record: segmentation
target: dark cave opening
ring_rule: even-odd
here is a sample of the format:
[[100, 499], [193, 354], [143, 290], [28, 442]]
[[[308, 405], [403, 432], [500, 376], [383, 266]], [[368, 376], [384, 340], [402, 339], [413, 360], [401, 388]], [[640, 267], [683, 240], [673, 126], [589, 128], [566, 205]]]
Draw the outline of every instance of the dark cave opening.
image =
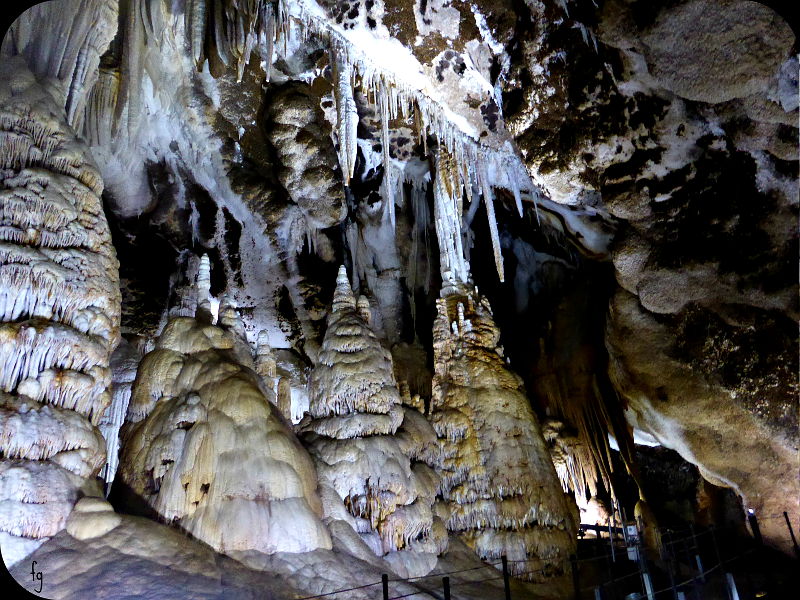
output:
[[135, 334], [144, 333], [152, 333], [157, 327], [169, 300], [170, 280], [178, 264], [179, 254], [175, 247], [144, 219], [128, 219], [123, 221], [115, 218], [106, 203], [105, 211], [108, 216], [109, 227], [119, 263], [120, 281], [122, 296], [122, 330]]

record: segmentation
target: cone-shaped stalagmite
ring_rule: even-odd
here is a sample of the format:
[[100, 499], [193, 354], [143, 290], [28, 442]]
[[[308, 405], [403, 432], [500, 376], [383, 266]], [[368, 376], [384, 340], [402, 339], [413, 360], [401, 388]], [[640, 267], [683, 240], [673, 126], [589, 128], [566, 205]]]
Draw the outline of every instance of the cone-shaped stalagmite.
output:
[[346, 272], [343, 266], [339, 272], [330, 317], [318, 364], [310, 376], [309, 391], [311, 419], [302, 424], [310, 450], [316, 460], [321, 482], [334, 488], [356, 520], [357, 529], [379, 555], [413, 546], [412, 542], [426, 552], [443, 550], [443, 540], [428, 544], [433, 527], [432, 506], [437, 483], [434, 473], [424, 464], [412, 464], [395, 433], [403, 421], [404, 413], [394, 375], [390, 353], [382, 346], [358, 309]]
[[441, 494], [451, 510], [447, 528], [456, 533], [484, 559], [496, 560], [505, 553], [512, 573], [537, 581], [564, 574], [569, 568], [568, 557], [574, 551], [576, 535], [574, 518], [560, 486], [536, 417], [526, 397], [521, 379], [506, 366], [498, 345], [499, 335], [487, 300], [459, 285], [454, 291], [437, 301], [438, 313], [434, 326], [434, 357], [435, 367], [431, 417], [434, 428], [444, 443]]
[[163, 519], [176, 524], [219, 551], [255, 550], [265, 552], [304, 552], [331, 546], [330, 536], [320, 520], [321, 507], [314, 464], [266, 394], [273, 392], [261, 384], [248, 349], [242, 345], [232, 307], [227, 307], [227, 320], [235, 327], [231, 330], [186, 317], [170, 319], [153, 350], [143, 358], [133, 387], [123, 454], [120, 460], [120, 476], [132, 490], [143, 497]]

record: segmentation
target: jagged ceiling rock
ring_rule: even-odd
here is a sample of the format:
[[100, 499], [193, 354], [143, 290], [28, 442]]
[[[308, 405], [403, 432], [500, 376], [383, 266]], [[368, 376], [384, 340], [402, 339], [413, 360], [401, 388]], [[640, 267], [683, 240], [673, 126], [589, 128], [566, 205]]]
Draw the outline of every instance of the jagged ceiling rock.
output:
[[698, 0], [679, 4], [674, 8], [660, 12], [652, 25], [644, 31], [642, 39], [649, 68], [657, 82], [667, 89], [686, 99], [703, 102], [716, 103], [761, 93], [772, 83], [777, 71], [790, 52], [794, 41], [794, 35], [788, 24], [770, 8], [760, 3], [748, 0]]
[[[703, 474], [727, 472], [715, 478], [774, 509], [798, 493], [756, 491], [746, 469], [739, 469], [738, 431], [749, 418], [758, 421], [751, 441], [760, 440], [775, 475], [787, 468], [797, 451], [797, 437], [785, 435], [796, 424], [786, 415], [797, 390], [797, 373], [766, 365], [797, 364], [797, 357], [786, 350], [798, 338], [785, 332], [798, 315], [796, 277], [798, 192], [796, 40], [785, 22], [770, 9], [755, 2], [698, 2], [659, 3], [608, 1], [595, 10], [569, 3], [533, 3], [532, 21], [536, 35], [520, 44], [522, 60], [512, 63], [509, 79], [524, 85], [522, 93], [507, 95], [506, 116], [529, 166], [554, 200], [579, 205], [590, 204], [620, 220], [611, 254], [620, 290], [611, 305], [607, 344], [612, 355], [612, 373], [637, 425], [659, 432], [659, 440], [699, 466]], [[700, 385], [710, 413], [687, 409], [691, 394], [682, 378]], [[707, 366], [746, 363], [748, 374], [727, 374], [722, 381]], [[658, 326], [658, 343], [648, 343], [649, 333]], [[693, 333], [691, 353], [684, 337], [689, 328]], [[757, 416], [741, 404], [760, 405]], [[695, 327], [699, 319], [709, 320], [709, 328]], [[742, 396], [748, 382], [762, 381]], [[766, 335], [756, 341], [753, 327]], [[713, 415], [715, 402], [724, 418]]]
[[671, 317], [659, 317], [642, 308], [635, 295], [620, 289], [612, 299], [607, 341], [610, 356], [612, 378], [628, 404], [629, 422], [653, 434], [662, 445], [675, 450], [698, 467], [704, 478], [717, 485], [734, 488], [743, 498], [745, 505], [764, 517], [760, 525], [765, 538], [789, 551], [783, 522], [771, 516], [799, 510], [800, 484], [796, 476], [798, 446], [796, 356], [797, 340], [792, 321], [780, 315], [742, 306], [735, 310], [736, 321], [724, 320], [713, 312], [696, 306]]

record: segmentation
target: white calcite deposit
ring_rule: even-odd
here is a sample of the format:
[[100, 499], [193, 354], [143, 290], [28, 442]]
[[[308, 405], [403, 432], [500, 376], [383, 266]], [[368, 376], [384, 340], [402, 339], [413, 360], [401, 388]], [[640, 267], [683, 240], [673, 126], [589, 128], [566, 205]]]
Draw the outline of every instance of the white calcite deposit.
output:
[[64, 112], [47, 89], [55, 82], [40, 84], [21, 58], [0, 61], [0, 335], [0, 490], [0, 531], [3, 537], [3, 555], [7, 565], [19, 561], [36, 546], [62, 529], [75, 501], [83, 494], [97, 491], [92, 482], [105, 461], [105, 444], [96, 426], [110, 401], [110, 356], [119, 336], [120, 300], [116, 257], [101, 204], [102, 180], [86, 150], [67, 123]]
[[434, 555], [433, 559], [446, 548], [446, 534], [441, 527], [435, 530], [432, 508], [439, 478], [423, 463], [412, 464], [411, 457], [418, 458], [424, 451], [420, 446], [435, 444], [435, 438], [414, 427], [412, 416], [404, 439], [395, 435], [410, 410], [403, 407], [394, 376], [391, 356], [368, 326], [363, 302], [359, 311], [345, 268], [340, 267], [326, 334], [320, 353], [320, 361], [309, 377], [310, 417], [300, 423], [304, 438], [315, 460], [322, 485], [332, 488], [344, 503], [351, 517], [349, 521], [378, 556], [406, 549]]
[[329, 534], [320, 520], [322, 507], [317, 490], [317, 478], [313, 462], [273, 403], [273, 392], [265, 388], [255, 371], [251, 355], [242, 353], [238, 333], [196, 318], [179, 317], [170, 320], [156, 343], [155, 349], [144, 357], [133, 386], [119, 470], [121, 479], [136, 493], [142, 496], [163, 520], [176, 525], [221, 552], [253, 550], [269, 554], [277, 552], [306, 552], [331, 546]]

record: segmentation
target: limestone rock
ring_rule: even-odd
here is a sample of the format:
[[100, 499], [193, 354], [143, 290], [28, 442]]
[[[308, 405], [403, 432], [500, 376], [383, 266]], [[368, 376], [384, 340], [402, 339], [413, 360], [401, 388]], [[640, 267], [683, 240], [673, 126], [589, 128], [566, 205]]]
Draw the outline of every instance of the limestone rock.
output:
[[324, 122], [318, 99], [314, 98], [306, 85], [288, 85], [280, 88], [271, 96], [267, 114], [268, 138], [276, 150], [282, 166], [279, 171], [279, 180], [294, 202], [298, 204], [307, 222], [307, 229], [322, 229], [338, 224], [344, 216], [344, 191], [340, 180], [335, 174], [336, 159], [328, 132], [323, 128]]
[[394, 376], [391, 355], [380, 343], [359, 311], [344, 266], [339, 271], [326, 335], [320, 353], [320, 361], [309, 377], [310, 418], [300, 424], [324, 485], [334, 489], [354, 519], [355, 528], [379, 556], [404, 549], [438, 555], [446, 549], [446, 538], [432, 537], [433, 519], [432, 507], [439, 480], [425, 464], [412, 464], [411, 458], [422, 457], [425, 451], [421, 446], [436, 442], [430, 436], [426, 439], [424, 426], [415, 428], [422, 433], [404, 439], [393, 436], [405, 418]]
[[[753, 508], [757, 514], [770, 515], [799, 510], [800, 488], [797, 477], [796, 377], [787, 372], [794, 358], [796, 339], [768, 320], [751, 321], [757, 329], [727, 324], [707, 311], [695, 309], [663, 322], [640, 306], [635, 296], [619, 289], [612, 300], [607, 335], [611, 376], [628, 404], [628, 419], [637, 427], [651, 433], [662, 444], [698, 466], [703, 477], [714, 484], [732, 488], [742, 496], [745, 507]], [[760, 526], [766, 539], [789, 550], [783, 523], [778, 519], [763, 519]], [[748, 335], [769, 337], [773, 346], [769, 354], [755, 349]]]
[[786, 22], [764, 4], [748, 0], [695, 0], [663, 10], [642, 39], [647, 48], [646, 57], [658, 82], [675, 93], [690, 100], [715, 103], [748, 96], [764, 90], [790, 52], [794, 39], [792, 31]]
[[[498, 344], [499, 336], [487, 300], [461, 287], [456, 292], [445, 294], [437, 302], [438, 312], [434, 326], [434, 375], [431, 421], [443, 444], [441, 495], [449, 507], [448, 529], [456, 533], [485, 560], [494, 560], [504, 554], [510, 559], [511, 572], [539, 582], [551, 576], [559, 578], [568, 572], [568, 557], [574, 549], [576, 524], [561, 489], [537, 419], [525, 395], [521, 379], [505, 365]], [[550, 574], [527, 573], [542, 569]]]
[[85, 497], [76, 503], [75, 507], [66, 524], [66, 530], [71, 536], [79, 540], [86, 540], [104, 535], [119, 525], [122, 521], [121, 517], [114, 512], [110, 504], [97, 498]]
[[9, 565], [25, 557], [40, 541], [62, 529], [75, 500], [92, 481], [105, 461], [105, 446], [96, 426], [110, 401], [110, 355], [119, 338], [120, 302], [118, 267], [100, 197], [104, 186], [85, 145], [79, 142], [52, 94], [60, 83], [49, 78], [38, 81], [21, 57], [3, 58], [0, 70], [0, 239], [0, 444], [3, 509], [0, 519], [4, 555]]
[[156, 349], [144, 357], [133, 388], [124, 448], [120, 461], [120, 476], [131, 489], [142, 496], [165, 521], [174, 523], [221, 552], [256, 550], [263, 553], [286, 552], [307, 552], [319, 548], [330, 548], [330, 536], [320, 520], [321, 510], [316, 474], [310, 458], [264, 390], [257, 375], [233, 353], [233, 333], [183, 317], [171, 320], [158, 340]]

